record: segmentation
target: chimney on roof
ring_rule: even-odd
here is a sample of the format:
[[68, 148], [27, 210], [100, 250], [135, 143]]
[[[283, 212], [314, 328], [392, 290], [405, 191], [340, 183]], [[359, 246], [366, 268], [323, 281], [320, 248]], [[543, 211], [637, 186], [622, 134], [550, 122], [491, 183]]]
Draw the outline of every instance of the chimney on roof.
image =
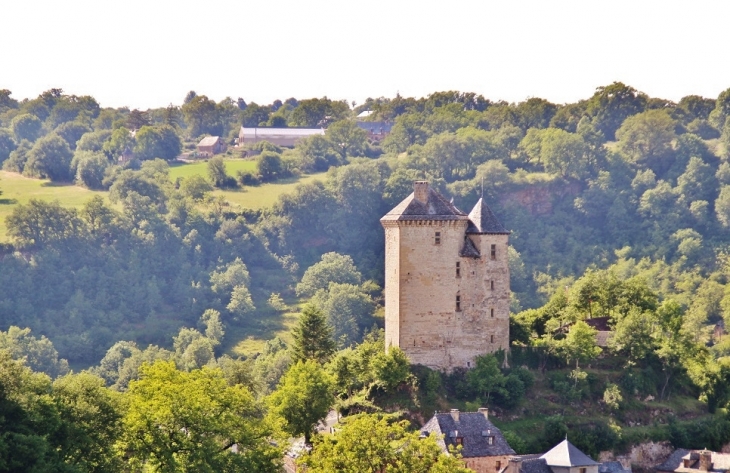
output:
[[425, 205], [428, 201], [429, 187], [428, 181], [414, 181], [414, 196], [417, 201]]
[[712, 452], [706, 449], [699, 452], [699, 470], [708, 472], [712, 470]]
[[489, 419], [488, 414], [489, 413], [488, 408], [482, 407], [483, 408], [478, 408], [478, 412], [483, 414], [487, 420]]
[[459, 422], [459, 410], [457, 409], [451, 409], [450, 412], [451, 417], [452, 417], [455, 422]]

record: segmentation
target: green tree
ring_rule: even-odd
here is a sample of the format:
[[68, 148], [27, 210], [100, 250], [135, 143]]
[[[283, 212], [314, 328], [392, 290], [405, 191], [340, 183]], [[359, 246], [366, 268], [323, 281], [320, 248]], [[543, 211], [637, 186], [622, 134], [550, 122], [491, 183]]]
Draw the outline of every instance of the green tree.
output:
[[408, 431], [408, 421], [395, 422], [385, 416], [363, 414], [349, 418], [332, 436], [317, 437], [312, 450], [309, 454], [301, 458], [300, 463], [313, 473], [327, 473], [336, 471], [346, 473], [378, 473], [382, 472], [403, 473], [466, 473], [471, 472], [457, 456], [444, 454], [439, 445], [439, 439], [434, 436], [427, 436], [421, 439], [418, 432]]
[[188, 372], [178, 371], [173, 362], [157, 362], [140, 368], [140, 380], [131, 382], [127, 395], [128, 409], [123, 419], [122, 435], [119, 445], [127, 454], [133, 468], [151, 468], [159, 472], [202, 471], [238, 472], [243, 471], [278, 472], [282, 452], [271, 443], [272, 430], [259, 415], [259, 409], [251, 393], [241, 385], [229, 386], [220, 370], [205, 368]]
[[607, 139], [612, 140], [616, 132], [627, 117], [642, 112], [645, 108], [648, 99], [646, 95], [629, 86], [619, 82], [615, 82], [610, 85], [598, 87], [595, 93], [587, 102], [586, 113], [592, 117], [595, 126]]
[[135, 144], [135, 139], [131, 134], [129, 130], [123, 127], [121, 127], [114, 130], [108, 140], [103, 143], [103, 150], [109, 159], [116, 162], [125, 150], [133, 151]]
[[399, 385], [407, 380], [410, 374], [410, 363], [405, 353], [398, 347], [389, 347], [387, 351], [379, 352], [372, 360], [372, 367], [374, 376], [381, 384], [386, 391], [394, 391]]
[[39, 338], [32, 336], [29, 328], [21, 329], [16, 326], [10, 326], [6, 332], [0, 332], [0, 350], [6, 350], [14, 359], [22, 361], [35, 372], [44, 372], [49, 376], [54, 378], [68, 372], [68, 362], [64, 359], [58, 359], [58, 353], [50, 340], [43, 335]]
[[76, 374], [70, 374], [56, 380], [53, 384], [53, 396], [64, 423], [63, 434], [63, 461], [78, 471], [99, 472], [116, 472], [123, 469], [122, 461], [115, 450], [115, 442], [120, 437], [121, 427], [122, 409], [120, 396], [115, 392], [106, 388], [102, 379], [87, 372]]
[[467, 373], [467, 378], [470, 388], [481, 395], [485, 405], [489, 405], [490, 397], [492, 393], [502, 389], [505, 381], [505, 377], [500, 370], [497, 358], [492, 354], [487, 354], [476, 357], [474, 368]]
[[675, 138], [675, 125], [674, 121], [666, 110], [650, 110], [632, 116], [626, 119], [616, 133], [619, 148], [626, 157], [632, 162], [648, 167], [661, 175], [671, 166], [672, 148], [672, 142]]
[[542, 138], [540, 154], [546, 171], [564, 177], [571, 177], [577, 179], [585, 177], [589, 169], [589, 152], [588, 147], [581, 136], [576, 134], [572, 134], [559, 129], [547, 129], [545, 134]]
[[42, 127], [42, 123], [40, 119], [34, 115], [30, 114], [20, 114], [13, 118], [11, 122], [11, 128], [17, 142], [24, 140], [32, 142], [36, 141], [41, 135]]
[[75, 150], [77, 147], [77, 143], [84, 134], [91, 132], [90, 128], [82, 123], [75, 121], [72, 121], [61, 124], [53, 131], [63, 138], [67, 143], [71, 150]]
[[1, 164], [8, 159], [10, 155], [17, 147], [16, 143], [10, 130], [2, 128], [0, 128], [0, 164]]
[[136, 143], [133, 150], [136, 157], [141, 160], [149, 160], [159, 158], [166, 160], [171, 160], [177, 157], [180, 153], [182, 146], [179, 136], [171, 126], [167, 125], [160, 126], [142, 126], [135, 135]]
[[321, 310], [311, 304], [307, 304], [303, 309], [297, 325], [292, 331], [293, 344], [292, 351], [292, 360], [295, 362], [300, 361], [313, 360], [321, 364], [327, 362], [330, 357], [335, 351], [336, 346], [332, 334], [332, 328], [328, 325], [325, 317]]
[[360, 286], [350, 284], [330, 283], [328, 290], [320, 289], [312, 299], [312, 303], [321, 309], [327, 317], [328, 323], [332, 326], [335, 339], [340, 347], [348, 346], [360, 340], [362, 330], [372, 325], [372, 315], [375, 309], [375, 304], [371, 296]]
[[220, 156], [215, 156], [208, 161], [207, 168], [209, 177], [214, 186], [219, 188], [223, 188], [235, 186], [235, 180], [227, 174], [224, 159]]
[[715, 212], [718, 220], [724, 228], [730, 227], [730, 184], [721, 186], [719, 195], [715, 202]]
[[307, 269], [296, 287], [296, 292], [299, 297], [312, 297], [319, 289], [327, 289], [330, 283], [351, 284], [360, 284], [362, 277], [360, 273], [355, 266], [352, 258], [348, 255], [342, 255], [335, 252], [330, 252], [322, 255], [321, 260]]
[[581, 320], [572, 325], [568, 334], [564, 339], [558, 342], [558, 350], [567, 361], [575, 360], [576, 364], [577, 369], [580, 361], [589, 361], [593, 359], [601, 353], [602, 349], [596, 345], [596, 330]]
[[75, 170], [75, 181], [85, 186], [90, 189], [100, 190], [105, 188], [103, 181], [106, 175], [107, 170], [111, 165], [105, 155], [101, 152], [81, 151], [77, 151], [74, 156], [71, 163], [71, 168]]
[[0, 350], [0, 432], [0, 470], [11, 472], [30, 472], [63, 471], [67, 469], [60, 458], [64, 453], [56, 441], [62, 434], [62, 421], [53, 399], [50, 395], [51, 388], [50, 381], [46, 375], [34, 373], [20, 362], [12, 360], [8, 352]]
[[334, 402], [333, 391], [333, 381], [327, 372], [315, 360], [297, 361], [282, 378], [276, 390], [268, 399], [270, 413], [283, 421], [285, 431], [294, 436], [303, 435], [306, 443], [310, 443], [315, 428], [318, 422], [324, 418]]
[[264, 151], [257, 157], [256, 162], [257, 171], [263, 181], [273, 181], [282, 176], [283, 170], [283, 165], [281, 157], [278, 153], [268, 151]]
[[47, 178], [53, 181], [67, 181], [71, 179], [70, 165], [72, 160], [73, 154], [66, 141], [57, 135], [52, 134], [44, 137], [37, 141], [28, 154], [28, 160], [23, 169], [24, 174], [32, 177], [43, 178]]
[[214, 189], [210, 182], [202, 176], [198, 174], [194, 174], [194, 175], [184, 178], [180, 184], [180, 190], [182, 194], [196, 201], [202, 201], [208, 193], [212, 192]]
[[331, 125], [327, 128], [325, 136], [333, 148], [338, 152], [343, 163], [349, 157], [362, 156], [364, 152], [367, 142], [367, 133], [357, 125], [354, 121], [348, 120], [342, 120]]
[[48, 244], [59, 242], [79, 234], [81, 223], [75, 210], [63, 208], [58, 201], [48, 202], [32, 199], [28, 203], [18, 205], [6, 219], [6, 223], [8, 230], [8, 235], [15, 240], [20, 247], [42, 247]]

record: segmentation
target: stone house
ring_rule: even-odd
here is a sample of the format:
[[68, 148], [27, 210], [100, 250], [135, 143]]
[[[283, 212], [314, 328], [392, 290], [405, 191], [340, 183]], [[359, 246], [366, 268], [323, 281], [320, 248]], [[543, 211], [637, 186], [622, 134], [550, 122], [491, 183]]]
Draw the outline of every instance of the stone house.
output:
[[722, 453], [706, 450], [699, 450], [677, 449], [667, 460], [655, 468], [656, 472], [661, 473], [672, 473], [711, 472], [724, 473], [730, 470], [730, 453]]
[[204, 138], [199, 142], [197, 146], [198, 154], [201, 157], [207, 157], [224, 152], [226, 148], [226, 146], [222, 139], [218, 136], [209, 136]]
[[437, 436], [438, 442], [444, 453], [449, 453], [449, 447], [457, 448], [461, 447], [462, 458], [467, 467], [478, 473], [498, 473], [507, 467], [509, 460], [515, 453], [504, 438], [500, 430], [489, 421], [487, 408], [483, 408], [476, 412], [460, 412], [456, 409], [452, 409], [449, 413], [437, 413], [421, 428], [421, 435], [424, 437], [432, 435]]
[[377, 122], [357, 121], [357, 126], [367, 132], [369, 140], [373, 141], [378, 142], [385, 138], [391, 132], [393, 125], [392, 123], [380, 121], [381, 122]]
[[460, 210], [424, 181], [416, 181], [413, 193], [380, 219], [385, 231], [385, 347], [399, 346], [414, 364], [421, 364], [434, 369], [449, 371], [457, 367], [471, 368], [476, 356], [509, 348], [509, 325], [510, 279], [508, 263], [508, 232], [481, 198], [468, 215]]

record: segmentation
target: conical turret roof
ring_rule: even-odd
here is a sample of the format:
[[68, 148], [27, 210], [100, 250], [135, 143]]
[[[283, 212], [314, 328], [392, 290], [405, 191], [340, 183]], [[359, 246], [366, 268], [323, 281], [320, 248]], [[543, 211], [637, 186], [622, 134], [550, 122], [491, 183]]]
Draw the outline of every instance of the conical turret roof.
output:
[[577, 467], [598, 465], [600, 464], [593, 460], [568, 441], [566, 437], [566, 439], [554, 447], [539, 458], [544, 459], [549, 466], [570, 467]]
[[474, 234], [508, 234], [510, 233], [498, 220], [494, 214], [481, 197], [468, 216], [470, 220], [470, 223], [467, 229], [467, 233]]

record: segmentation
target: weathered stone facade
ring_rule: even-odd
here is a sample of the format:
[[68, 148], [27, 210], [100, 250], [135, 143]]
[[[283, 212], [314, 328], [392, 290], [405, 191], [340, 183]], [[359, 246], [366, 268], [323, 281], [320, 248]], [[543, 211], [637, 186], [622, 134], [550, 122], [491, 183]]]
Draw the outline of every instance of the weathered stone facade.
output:
[[385, 316], [386, 346], [397, 346], [404, 350], [412, 363], [448, 371], [456, 367], [472, 367], [476, 356], [509, 347], [509, 309], [510, 295], [508, 257], [508, 233], [481, 199], [468, 216], [423, 182], [415, 182], [413, 193], [381, 219], [385, 232], [386, 243], [385, 282]]

